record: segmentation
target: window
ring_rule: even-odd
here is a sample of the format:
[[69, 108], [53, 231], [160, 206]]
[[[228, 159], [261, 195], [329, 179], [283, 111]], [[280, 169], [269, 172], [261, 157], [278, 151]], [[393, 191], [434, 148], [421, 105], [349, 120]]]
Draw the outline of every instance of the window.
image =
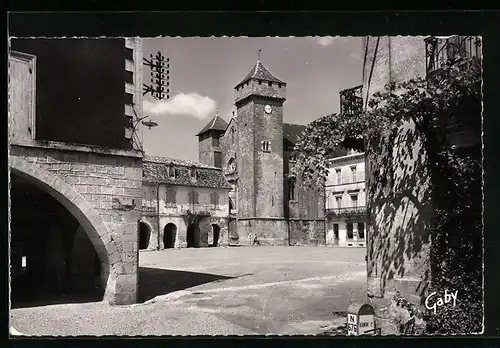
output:
[[358, 205], [358, 195], [356, 194], [352, 195], [351, 194], [351, 198], [353, 207], [357, 207]]
[[235, 130], [233, 127], [231, 130], [231, 134], [232, 144], [234, 144], [235, 140]]
[[296, 200], [296, 191], [295, 193], [296, 186], [296, 182], [295, 178], [291, 178], [290, 180], [289, 178], [289, 200], [294, 201], [292, 200]]
[[353, 223], [348, 223], [346, 224], [347, 230], [347, 239], [353, 239]]
[[336, 196], [338, 197], [335, 197], [337, 205], [338, 210], [339, 209], [342, 208], [342, 197], [340, 196]]
[[271, 87], [272, 86], [272, 82], [268, 82], [268, 86]]
[[197, 174], [198, 174], [195, 168], [191, 168], [189, 174], [190, 172], [190, 176], [192, 180], [197, 180]]
[[217, 147], [221, 146], [220, 145], [220, 138], [216, 136], [213, 136], [212, 139], [212, 146]]
[[336, 169], [336, 174], [337, 184], [340, 184], [338, 185], [342, 184], [341, 169]]
[[365, 228], [364, 223], [358, 223], [358, 235], [360, 239], [365, 239]]
[[167, 187], [165, 192], [166, 198], [165, 196], [165, 201], [167, 205], [175, 205], [176, 203], [176, 190], [172, 187]]
[[220, 151], [216, 151], [215, 153], [214, 151], [214, 166], [218, 168], [222, 168], [222, 153]]
[[214, 209], [218, 209], [219, 205], [219, 197], [218, 193], [215, 192], [210, 194], [210, 200], [211, 204]]
[[194, 191], [190, 191], [192, 192], [189, 192], [188, 197], [189, 204], [193, 205], [198, 204], [199, 204], [199, 196], [198, 192]]
[[352, 177], [352, 181], [353, 183], [357, 182], [357, 170], [356, 166], [351, 166]]
[[168, 169], [169, 176], [171, 179], [175, 179], [176, 177], [176, 169], [172, 166], [171, 165]]
[[233, 173], [236, 172], [236, 160], [233, 158], [231, 158], [228, 163], [228, 171], [229, 173]]
[[270, 152], [270, 141], [262, 141], [261, 144], [262, 150], [265, 152]]
[[258, 84], [261, 85], [262, 83], [262, 81], [260, 80], [258, 80]]

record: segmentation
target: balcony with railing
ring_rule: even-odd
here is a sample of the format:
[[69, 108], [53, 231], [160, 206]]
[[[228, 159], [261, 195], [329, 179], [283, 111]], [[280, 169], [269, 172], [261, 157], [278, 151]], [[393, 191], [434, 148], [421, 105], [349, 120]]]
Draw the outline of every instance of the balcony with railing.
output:
[[340, 96], [340, 114], [355, 114], [363, 109], [362, 85], [343, 90], [339, 92]]
[[341, 216], [345, 217], [360, 216], [364, 216], [366, 213], [366, 206], [351, 206], [349, 207], [327, 208], [326, 211], [326, 215], [329, 216]]
[[452, 64], [464, 58], [476, 57], [480, 59], [482, 57], [481, 44], [481, 39], [476, 36], [450, 36], [446, 37], [430, 37], [425, 39], [426, 53], [426, 71], [427, 75], [439, 69], [447, 64]]

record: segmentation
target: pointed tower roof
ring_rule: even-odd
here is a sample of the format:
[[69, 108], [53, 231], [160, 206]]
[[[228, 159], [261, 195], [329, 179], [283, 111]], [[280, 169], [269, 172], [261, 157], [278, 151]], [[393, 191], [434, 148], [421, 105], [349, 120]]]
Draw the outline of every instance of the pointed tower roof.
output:
[[223, 132], [227, 129], [228, 123], [216, 113], [215, 117], [211, 119], [211, 120], [201, 131], [196, 134], [196, 136], [198, 136], [210, 130], [214, 130]]
[[269, 69], [259, 60], [258, 60], [254, 66], [244, 79], [238, 84], [238, 86], [246, 82], [251, 79], [257, 79], [274, 82], [279, 83], [286, 84], [285, 82], [279, 79], [271, 73]]

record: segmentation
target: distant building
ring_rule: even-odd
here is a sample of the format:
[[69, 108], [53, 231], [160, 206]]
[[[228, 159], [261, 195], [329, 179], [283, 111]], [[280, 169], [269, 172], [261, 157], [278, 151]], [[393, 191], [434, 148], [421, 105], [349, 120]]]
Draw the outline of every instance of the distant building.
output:
[[365, 160], [364, 153], [355, 153], [351, 152], [347, 155], [335, 158], [328, 161], [329, 173], [326, 184], [326, 202], [325, 206], [326, 224], [326, 244], [350, 247], [366, 247], [366, 202], [365, 179]]
[[11, 39], [9, 55], [9, 146], [10, 194], [11, 278], [13, 303], [28, 301], [43, 303], [51, 296], [78, 293], [97, 294], [95, 300], [103, 299], [112, 304], [131, 304], [137, 301], [137, 222], [140, 217], [140, 204], [142, 192], [142, 158], [141, 145], [133, 126], [133, 117], [142, 115], [142, 40], [136, 39], [45, 39]]
[[143, 194], [142, 207], [143, 215], [140, 225], [139, 248], [152, 250], [179, 247], [203, 247], [227, 245], [229, 241], [228, 237], [229, 211], [229, 192], [231, 187], [227, 182], [220, 168], [200, 164], [188, 161], [177, 160], [160, 157], [145, 157], [143, 164]]

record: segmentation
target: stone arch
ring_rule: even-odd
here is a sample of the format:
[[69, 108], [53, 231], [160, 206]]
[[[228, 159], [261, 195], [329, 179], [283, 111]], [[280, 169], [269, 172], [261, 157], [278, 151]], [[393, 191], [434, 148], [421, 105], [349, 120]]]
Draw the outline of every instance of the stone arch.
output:
[[174, 248], [177, 234], [177, 226], [173, 223], [169, 222], [171, 223], [167, 223], [164, 227], [163, 240], [164, 247], [165, 249], [170, 248]]
[[209, 240], [211, 239], [212, 243], [209, 244], [210, 247], [217, 247], [220, 241], [221, 227], [216, 223], [212, 223], [211, 226], [211, 231], [210, 231], [212, 239], [211, 237]]
[[151, 226], [143, 221], [139, 221], [139, 244], [138, 246], [139, 250], [143, 250], [148, 249], [152, 232], [152, 230]]
[[[101, 217], [85, 199], [84, 197], [75, 190], [61, 178], [42, 168], [16, 156], [11, 156], [9, 160], [9, 166], [12, 173], [21, 177], [31, 182], [50, 195], [60, 203], [72, 214], [82, 227], [85, 232], [92, 243], [106, 272], [106, 288], [105, 299], [111, 300], [114, 296], [114, 279], [116, 275], [112, 266], [123, 260], [116, 243], [112, 238], [108, 230]], [[113, 255], [114, 259], [110, 261], [110, 255]]]

